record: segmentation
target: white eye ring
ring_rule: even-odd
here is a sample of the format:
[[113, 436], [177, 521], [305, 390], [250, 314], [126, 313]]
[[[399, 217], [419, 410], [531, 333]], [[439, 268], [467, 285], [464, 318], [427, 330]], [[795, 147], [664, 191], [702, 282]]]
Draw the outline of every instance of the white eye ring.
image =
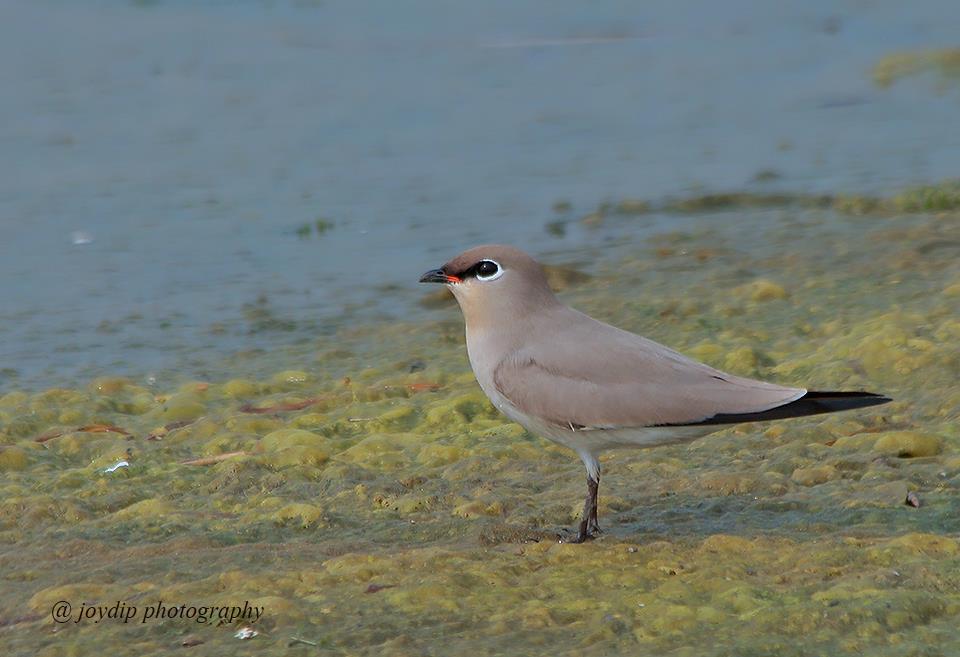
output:
[[488, 276], [483, 276], [478, 273], [476, 274], [476, 278], [481, 281], [490, 281], [495, 280], [502, 276], [504, 271], [500, 264], [492, 259], [487, 258], [480, 262], [490, 262], [494, 264], [497, 268], [496, 272]]

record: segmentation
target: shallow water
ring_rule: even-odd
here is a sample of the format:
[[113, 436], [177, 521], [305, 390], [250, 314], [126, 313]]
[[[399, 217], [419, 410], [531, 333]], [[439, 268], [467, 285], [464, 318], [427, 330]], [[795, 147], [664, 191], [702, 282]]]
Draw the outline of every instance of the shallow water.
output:
[[[960, 197], [954, 184], [892, 196], [907, 185], [957, 173], [956, 89], [925, 73], [876, 88], [870, 68], [892, 50], [948, 46], [951, 4], [854, 6], [810, 2], [778, 15], [751, 5], [679, 15], [669, 8], [538, 6], [455, 13], [424, 4], [359, 9], [354, 5], [5, 4], [0, 10], [2, 80], [20, 91], [0, 105], [3, 306], [0, 318], [0, 637], [5, 655], [224, 653], [355, 655], [563, 654], [944, 656], [960, 652], [960, 519], [956, 513], [960, 483]], [[605, 455], [600, 503], [603, 538], [583, 546], [557, 543], [581, 510], [585, 471], [576, 456], [507, 422], [488, 403], [468, 370], [461, 317], [446, 295], [412, 282], [467, 244], [493, 239], [525, 245], [551, 264], [562, 298], [583, 311], [735, 373], [815, 388], [866, 389], [889, 394], [895, 403], [858, 412], [728, 429], [688, 445]], [[142, 618], [158, 601], [172, 607], [262, 606], [257, 622]], [[135, 619], [53, 623], [50, 608], [61, 599], [74, 606], [137, 608]], [[746, 189], [751, 195], [702, 195], [720, 189]], [[234, 636], [245, 625], [260, 633], [246, 642]]]
[[[439, 2], [390, 3], [63, 2], [10, 0], [0, 8], [0, 220], [0, 390], [73, 385], [108, 372], [169, 386], [191, 378], [227, 378], [236, 374], [222, 363], [226, 354], [285, 345], [359, 321], [386, 316], [411, 319], [416, 276], [469, 245], [491, 241], [515, 243], [543, 255], [603, 245], [612, 237], [605, 229], [544, 230], [545, 225], [585, 215], [603, 201], [744, 188], [806, 192], [886, 193], [901, 186], [955, 176], [960, 164], [960, 134], [955, 125], [959, 91], [928, 74], [880, 87], [872, 70], [886, 55], [955, 45], [960, 6], [947, 0], [916, 4], [841, 2], [648, 4], [499, 3], [453, 8]], [[300, 237], [318, 218], [333, 224], [331, 230]], [[571, 204], [567, 214], [552, 211], [558, 200]]]

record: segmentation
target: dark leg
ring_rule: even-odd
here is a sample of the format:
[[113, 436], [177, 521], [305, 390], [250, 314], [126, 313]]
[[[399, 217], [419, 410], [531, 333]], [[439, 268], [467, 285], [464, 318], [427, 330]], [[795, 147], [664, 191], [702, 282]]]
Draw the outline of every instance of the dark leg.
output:
[[568, 541], [572, 543], [581, 543], [595, 538], [601, 531], [598, 524], [598, 514], [597, 509], [599, 481], [592, 479], [588, 474], [587, 486], [588, 484], [588, 492], [585, 501], [581, 520], [576, 538]]
[[592, 503], [590, 513], [590, 518], [588, 528], [588, 532], [592, 535], [603, 533], [598, 524], [598, 495], [599, 481], [593, 482], [588, 477], [588, 489], [590, 489], [592, 484]]

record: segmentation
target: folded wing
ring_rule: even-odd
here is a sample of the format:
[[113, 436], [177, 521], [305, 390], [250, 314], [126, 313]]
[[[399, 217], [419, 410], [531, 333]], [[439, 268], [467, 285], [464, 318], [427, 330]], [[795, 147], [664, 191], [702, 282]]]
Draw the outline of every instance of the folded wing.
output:
[[762, 413], [802, 398], [807, 390], [781, 386], [727, 374], [693, 360], [650, 340], [602, 323], [569, 308], [564, 308], [562, 316], [550, 318], [554, 340], [538, 339], [512, 352], [499, 363], [494, 373], [494, 383], [500, 393], [521, 411], [560, 426], [571, 426], [578, 429], [603, 429], [701, 423], [718, 416]]

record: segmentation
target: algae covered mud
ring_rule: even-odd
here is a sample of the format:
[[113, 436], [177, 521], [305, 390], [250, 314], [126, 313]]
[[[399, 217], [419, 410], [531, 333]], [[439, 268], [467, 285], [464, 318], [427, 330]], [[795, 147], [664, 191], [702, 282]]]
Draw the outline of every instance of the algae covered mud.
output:
[[[299, 346], [301, 368], [246, 379], [194, 381], [159, 391], [122, 378], [100, 378], [80, 387], [9, 393], [0, 398], [1, 635], [7, 654], [86, 654], [94, 647], [119, 655], [167, 654], [176, 649], [329, 655], [622, 654], [719, 655], [950, 655], [960, 650], [956, 621], [960, 608], [960, 428], [960, 345], [960, 217], [955, 210], [907, 213], [893, 200], [865, 204], [887, 210], [854, 216], [820, 204], [763, 204], [727, 199], [716, 208], [676, 217], [642, 241], [628, 237], [662, 220], [663, 209], [638, 214], [604, 209], [599, 220], [612, 236], [604, 250], [571, 252], [551, 274], [565, 300], [596, 317], [644, 334], [735, 373], [824, 388], [867, 388], [890, 394], [895, 403], [861, 412], [733, 428], [688, 445], [606, 455], [601, 503], [606, 535], [587, 545], [558, 544], [557, 532], [577, 520], [583, 467], [573, 454], [524, 432], [497, 414], [474, 382], [465, 357], [459, 312], [430, 296], [419, 320], [357, 327]], [[263, 609], [259, 619], [217, 614], [234, 609]], [[142, 619], [160, 605], [175, 615]]]

